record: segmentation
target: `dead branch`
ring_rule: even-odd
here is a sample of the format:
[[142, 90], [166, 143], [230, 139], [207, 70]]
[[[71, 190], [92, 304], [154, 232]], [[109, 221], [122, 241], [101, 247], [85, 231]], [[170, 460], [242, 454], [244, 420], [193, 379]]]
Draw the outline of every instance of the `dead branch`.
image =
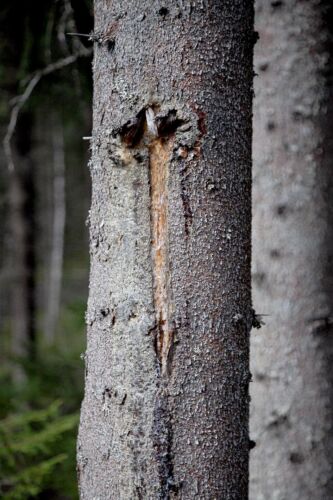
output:
[[48, 75], [73, 63], [80, 57], [86, 57], [92, 54], [92, 50], [90, 49], [83, 48], [76, 53], [52, 63], [48, 65], [44, 68], [35, 72], [30, 78], [26, 85], [24, 92], [13, 100], [14, 104], [10, 114], [10, 118], [6, 133], [3, 142], [4, 151], [7, 161], [8, 170], [12, 173], [15, 169], [11, 147], [11, 142], [16, 126], [20, 111], [31, 95], [34, 89], [43, 76]]

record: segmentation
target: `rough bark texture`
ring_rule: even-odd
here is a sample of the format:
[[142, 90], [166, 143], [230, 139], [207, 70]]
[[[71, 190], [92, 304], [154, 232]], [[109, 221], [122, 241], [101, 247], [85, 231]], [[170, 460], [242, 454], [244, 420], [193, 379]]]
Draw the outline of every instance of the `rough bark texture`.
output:
[[250, 281], [251, 155], [253, 11], [251, 2], [237, 1], [117, 1], [95, 0], [94, 116], [91, 169], [93, 189], [90, 217], [91, 247], [90, 293], [87, 313], [88, 339], [86, 358], [86, 384], [78, 443], [78, 465], [81, 499], [214, 499], [246, 499], [248, 487], [248, 436], [249, 332], [252, 320]]
[[258, 313], [267, 313], [266, 326], [254, 334], [251, 349], [251, 368], [254, 378], [252, 389], [251, 436], [257, 442], [250, 465], [251, 491], [252, 500], [326, 500], [333, 497], [332, 472], [333, 445], [332, 440], [332, 300], [333, 285], [332, 258], [333, 215], [332, 211], [333, 189], [332, 96], [329, 86], [331, 78], [331, 34], [327, 31], [330, 20], [329, 2], [308, 1], [268, 2], [261, 0], [256, 3], [257, 25], [260, 39], [255, 52], [255, 68], [259, 75], [255, 85], [254, 131], [253, 256], [254, 288], [254, 304]]

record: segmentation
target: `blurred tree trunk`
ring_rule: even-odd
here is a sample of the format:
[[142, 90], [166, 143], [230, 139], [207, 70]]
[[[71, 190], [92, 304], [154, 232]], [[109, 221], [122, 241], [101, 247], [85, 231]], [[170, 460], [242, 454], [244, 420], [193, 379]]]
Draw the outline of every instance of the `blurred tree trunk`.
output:
[[333, 498], [332, 372], [333, 222], [332, 65], [332, 36], [327, 27], [333, 26], [330, 2], [307, 1], [269, 2], [257, 0], [257, 23], [260, 39], [256, 52], [255, 67], [260, 76], [256, 80], [254, 118], [254, 206], [253, 240], [254, 302], [257, 312], [268, 313], [266, 327], [254, 335], [251, 347], [251, 367], [255, 382], [252, 386], [251, 433], [257, 443], [250, 466], [252, 500], [321, 500]]
[[248, 491], [248, 435], [249, 333], [253, 318], [250, 277], [252, 56], [254, 38], [252, 2], [219, 1], [158, 3], [134, 0], [107, 2], [95, 0], [94, 116], [91, 169], [93, 189], [90, 217], [91, 257], [90, 293], [87, 313], [88, 333], [85, 398], [82, 407], [78, 449], [78, 464], [81, 498], [125, 499], [214, 498], [246, 500]]
[[48, 290], [47, 305], [45, 323], [45, 335], [48, 342], [52, 342], [55, 336], [57, 323], [59, 318], [61, 295], [61, 288], [63, 269], [64, 241], [66, 214], [65, 185], [65, 152], [62, 121], [55, 115], [51, 124], [52, 130], [53, 173], [53, 213], [52, 222], [51, 253], [49, 267]]
[[[34, 210], [35, 195], [33, 165], [31, 154], [31, 139], [32, 129], [31, 116], [23, 113], [17, 124], [12, 150], [15, 167], [9, 174], [9, 193], [11, 245], [11, 256], [12, 278], [11, 298], [12, 310], [11, 314], [12, 334], [12, 350], [14, 355], [24, 359], [34, 359], [36, 351], [35, 310], [35, 218]], [[19, 369], [15, 372], [18, 378], [22, 378], [22, 373]]]

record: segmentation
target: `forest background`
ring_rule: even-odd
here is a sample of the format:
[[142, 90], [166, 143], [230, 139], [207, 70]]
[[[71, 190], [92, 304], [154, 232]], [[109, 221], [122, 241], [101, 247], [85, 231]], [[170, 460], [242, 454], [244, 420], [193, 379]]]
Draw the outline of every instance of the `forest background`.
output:
[[[76, 440], [79, 408], [83, 393], [84, 374], [85, 324], [84, 318], [88, 291], [89, 248], [86, 222], [90, 201], [90, 176], [88, 168], [89, 143], [83, 138], [91, 134], [91, 99], [92, 91], [91, 70], [92, 44], [87, 39], [67, 35], [71, 32], [91, 33], [93, 26], [91, 1], [43, 0], [25, 2], [15, 1], [1, 3], [0, 12], [1, 39], [0, 46], [0, 122], [1, 136], [5, 141], [15, 120], [15, 109], [18, 113], [8, 154], [5, 145], [1, 148], [0, 221], [2, 236], [0, 244], [0, 329], [1, 333], [0, 376], [0, 416], [1, 420], [0, 483], [1, 498], [77, 498], [77, 490], [75, 466]], [[39, 75], [40, 70], [50, 74]]]
[[[0, 150], [0, 333], [1, 337], [0, 366], [0, 496], [8, 500], [35, 498], [74, 499], [78, 497], [75, 464], [77, 427], [84, 380], [85, 314], [88, 290], [89, 254], [87, 219], [90, 205], [89, 140], [91, 133], [92, 84], [91, 76], [93, 11], [91, 0], [3, 0], [0, 7], [0, 128], [3, 146]], [[256, 3], [256, 24], [261, 38], [255, 49], [254, 162], [254, 219], [253, 282], [255, 307], [266, 325], [252, 333], [252, 411], [251, 438], [257, 445], [251, 453], [251, 495], [254, 500], [327, 498], [332, 489], [332, 338], [332, 200], [332, 114], [331, 65], [332, 43], [330, 2], [292, 0], [288, 2], [260, 1]]]

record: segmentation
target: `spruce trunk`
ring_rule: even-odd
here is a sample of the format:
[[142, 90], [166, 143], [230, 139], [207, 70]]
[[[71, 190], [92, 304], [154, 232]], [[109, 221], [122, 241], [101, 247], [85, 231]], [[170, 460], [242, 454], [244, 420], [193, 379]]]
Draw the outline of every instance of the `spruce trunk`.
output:
[[94, 108], [91, 169], [92, 181], [92, 204], [90, 214], [91, 261], [90, 290], [87, 315], [88, 335], [85, 390], [78, 442], [78, 467], [81, 499], [246, 499], [248, 487], [248, 425], [249, 333], [252, 322], [250, 270], [252, 95], [253, 4], [245, 1], [156, 2], [139, 0], [115, 1], [95, 0]]
[[326, 500], [333, 497], [332, 471], [333, 447], [332, 435], [333, 343], [332, 331], [333, 255], [333, 189], [332, 92], [330, 84], [332, 37], [328, 29], [332, 19], [330, 2], [307, 1], [269, 2], [262, 0], [256, 3], [257, 27], [260, 37], [255, 54], [255, 66], [260, 78], [256, 79], [254, 118], [254, 195], [253, 246], [254, 304], [259, 313], [267, 313], [266, 326], [253, 336], [251, 366], [253, 374], [251, 428], [252, 436], [257, 442], [251, 461], [251, 500]]

